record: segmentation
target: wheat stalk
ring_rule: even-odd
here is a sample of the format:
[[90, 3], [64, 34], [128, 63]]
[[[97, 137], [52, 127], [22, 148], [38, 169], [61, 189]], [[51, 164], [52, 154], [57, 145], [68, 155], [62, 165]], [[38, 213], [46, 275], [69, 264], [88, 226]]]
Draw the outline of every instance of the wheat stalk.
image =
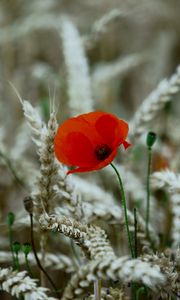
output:
[[171, 193], [179, 193], [180, 191], [180, 174], [177, 174], [172, 171], [167, 169], [167, 170], [162, 171], [153, 173], [151, 176], [151, 182], [153, 187], [156, 188], [167, 188], [170, 194]]
[[179, 249], [174, 253], [173, 254], [172, 250], [169, 250], [164, 253], [163, 252], [154, 254], [149, 254], [142, 257], [143, 261], [145, 261], [153, 264], [154, 265], [159, 265], [159, 266], [161, 270], [165, 275], [167, 279], [167, 283], [163, 287], [161, 291], [161, 297], [166, 300], [169, 294], [173, 295], [173, 293], [178, 293], [180, 287], [179, 266]]
[[109, 27], [120, 19], [127, 16], [133, 12], [126, 11], [122, 11], [117, 9], [113, 9], [103, 16], [93, 24], [90, 34], [84, 37], [83, 40], [85, 46], [87, 50], [89, 50], [94, 47], [103, 34], [109, 29]]
[[91, 262], [81, 267], [79, 271], [74, 275], [72, 277], [65, 290], [63, 295], [62, 300], [66, 300], [77, 299], [85, 293], [87, 288], [92, 284], [97, 277], [106, 280], [120, 280], [121, 283], [126, 284], [131, 281], [136, 282], [140, 282], [146, 285], [153, 290], [156, 290], [165, 284], [167, 278], [162, 274], [158, 265], [151, 266], [151, 264], [144, 262], [139, 259], [134, 259], [132, 260], [127, 257], [123, 257], [114, 259], [114, 257], [103, 257], [103, 258]]
[[131, 129], [130, 131], [134, 139], [137, 137], [141, 136], [148, 128], [149, 124], [152, 124], [153, 121], [158, 114], [164, 107], [166, 103], [175, 99], [175, 95], [180, 91], [180, 66], [178, 66], [176, 70], [176, 73], [172, 75], [169, 79], [165, 79], [161, 81], [156, 89], [143, 101], [141, 105], [138, 109], [130, 123], [130, 127]]
[[[72, 259], [71, 258], [65, 255], [57, 253], [49, 253], [47, 252], [45, 257], [44, 264], [45, 267], [50, 268], [53, 270], [62, 270], [67, 273], [73, 273], [75, 270], [75, 266]], [[12, 261], [12, 253], [8, 251], [0, 251], [0, 262], [3, 263], [11, 263]], [[37, 264], [33, 254], [31, 252], [28, 256], [28, 259], [31, 266], [36, 266], [36, 264]], [[21, 265], [25, 265], [25, 257], [23, 253], [19, 253], [18, 258], [19, 256], [19, 262]], [[42, 258], [42, 253], [37, 253], [38, 256], [41, 261]]]
[[14, 271], [10, 268], [0, 268], [0, 290], [5, 291], [19, 299], [23, 296], [25, 300], [55, 300], [55, 298], [51, 297], [50, 297], [46, 294], [49, 290], [46, 288], [37, 286], [37, 280], [30, 278], [25, 271], [20, 272]]
[[89, 69], [87, 59], [85, 55], [83, 47], [80, 36], [77, 29], [73, 23], [67, 17], [63, 17], [62, 19], [61, 34], [63, 46], [63, 51], [66, 65], [68, 74], [68, 86], [69, 102], [70, 114], [76, 115], [94, 110], [93, 109], [93, 103], [91, 93], [91, 83], [89, 73]]
[[169, 170], [164, 170], [166, 171], [157, 172], [153, 173], [151, 178], [153, 187], [156, 188], [165, 188], [168, 192], [170, 196], [170, 200], [172, 211], [173, 216], [171, 232], [172, 234], [173, 247], [176, 248], [180, 246], [180, 175], [173, 172]]

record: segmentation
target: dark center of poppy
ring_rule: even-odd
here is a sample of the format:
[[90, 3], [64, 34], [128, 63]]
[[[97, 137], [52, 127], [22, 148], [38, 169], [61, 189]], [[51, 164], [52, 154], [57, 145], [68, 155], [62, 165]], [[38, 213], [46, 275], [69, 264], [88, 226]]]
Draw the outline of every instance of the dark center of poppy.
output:
[[101, 144], [103, 145], [99, 145], [95, 148], [95, 152], [94, 150], [97, 159], [101, 161], [105, 160], [111, 153], [112, 151], [110, 147], [106, 144]]

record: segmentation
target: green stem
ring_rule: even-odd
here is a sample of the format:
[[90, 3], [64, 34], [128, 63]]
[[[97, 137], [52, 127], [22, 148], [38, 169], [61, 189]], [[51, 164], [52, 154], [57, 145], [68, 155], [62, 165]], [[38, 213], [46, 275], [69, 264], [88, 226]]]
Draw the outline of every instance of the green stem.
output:
[[146, 215], [146, 236], [148, 239], [149, 235], [149, 227], [150, 211], [150, 176], [151, 166], [151, 162], [152, 154], [150, 146], [148, 149], [148, 162], [147, 179], [146, 187], [147, 191], [147, 198]]
[[147, 290], [144, 286], [140, 288], [139, 288], [136, 293], [136, 299], [139, 300], [139, 299], [141, 295], [142, 294], [146, 294], [147, 296]]
[[117, 169], [112, 162], [111, 165], [115, 172], [118, 178], [121, 194], [121, 196], [123, 204], [124, 209], [125, 223], [128, 237], [128, 241], [131, 254], [132, 259], [133, 258], [135, 257], [134, 254], [131, 238], [131, 236], [129, 228], [128, 219], [127, 210], [126, 201], [123, 185], [120, 174], [119, 173]]
[[18, 254], [17, 252], [15, 255], [15, 268], [18, 272], [20, 269], [20, 267]]
[[14, 253], [13, 248], [12, 244], [13, 246], [13, 237], [12, 228], [10, 224], [9, 227], [9, 239], [10, 247], [12, 255], [13, 267], [13, 269], [16, 269], [16, 259]]
[[131, 288], [132, 296], [132, 300], [137, 300], [137, 296], [136, 292], [137, 290], [137, 286], [135, 282], [132, 282], [131, 285], [132, 290]]
[[137, 248], [137, 211], [135, 207], [134, 209], [134, 257], [137, 258], [138, 256], [138, 254], [137, 251], [138, 253]]
[[54, 289], [55, 292], [58, 297], [59, 300], [59, 294], [57, 289], [56, 286], [53, 281], [49, 275], [46, 271], [41, 264], [41, 263], [38, 257], [36, 249], [34, 240], [33, 223], [33, 215], [32, 213], [28, 214], [30, 215], [30, 220], [31, 236], [31, 242], [32, 248], [35, 258], [37, 264], [39, 268], [44, 274], [48, 280], [51, 284]]
[[33, 278], [33, 274], [29, 263], [28, 256], [26, 253], [25, 258], [26, 266], [29, 273]]

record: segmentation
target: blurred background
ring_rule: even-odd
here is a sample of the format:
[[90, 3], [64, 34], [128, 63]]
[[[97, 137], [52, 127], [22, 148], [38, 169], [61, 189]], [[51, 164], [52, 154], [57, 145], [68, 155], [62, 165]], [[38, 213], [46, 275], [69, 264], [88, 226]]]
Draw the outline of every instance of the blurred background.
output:
[[[6, 118], [7, 126], [14, 129], [18, 126], [22, 115], [20, 106], [14, 92], [7, 81], [11, 81], [23, 98], [28, 99], [34, 104], [39, 103], [45, 110], [46, 102], [49, 97], [49, 89], [55, 93], [56, 99], [60, 106], [60, 110], [64, 112], [68, 109], [66, 104], [68, 100], [67, 89], [67, 67], [65, 63], [62, 45], [62, 18], [66, 17], [77, 27], [88, 62], [92, 88], [92, 95], [96, 108], [116, 112], [120, 112], [130, 118], [141, 102], [156, 86], [161, 79], [173, 73], [180, 59], [180, 33], [179, 0], [150, 0], [128, 1], [114, 0], [109, 1], [103, 0], [42, 0], [27, 1], [17, 0], [1, 1], [0, 0], [0, 98]], [[77, 89], [84, 88], [78, 85]], [[73, 46], [73, 39], [70, 44]]]
[[[3, 221], [8, 211], [22, 209], [22, 202], [17, 200], [26, 194], [12, 175], [14, 168], [24, 181], [30, 181], [35, 175], [39, 165], [35, 149], [32, 146], [31, 138], [26, 126], [20, 102], [12, 85], [14, 86], [23, 99], [29, 100], [33, 106], [37, 107], [44, 121], [48, 120], [50, 108], [50, 99], [55, 98], [59, 123], [67, 117], [94, 109], [115, 113], [125, 119], [130, 120], [142, 102], [161, 80], [172, 75], [180, 61], [180, 4], [179, 0], [81, 0], [0, 0], [0, 154], [0, 197], [1, 205], [0, 220]], [[166, 108], [172, 117], [171, 122], [171, 128], [177, 129], [179, 124], [180, 102], [178, 97]], [[2, 240], [3, 247], [8, 247], [8, 241]]]

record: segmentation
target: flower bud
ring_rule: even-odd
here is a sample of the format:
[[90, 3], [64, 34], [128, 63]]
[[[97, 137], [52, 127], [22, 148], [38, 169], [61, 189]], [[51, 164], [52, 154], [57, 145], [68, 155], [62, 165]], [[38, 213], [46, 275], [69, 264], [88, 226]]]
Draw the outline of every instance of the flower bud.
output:
[[156, 133], [152, 132], [150, 132], [147, 134], [147, 138], [146, 142], [149, 149], [151, 149], [151, 148], [155, 142], [156, 141], [156, 137], [157, 137]]
[[31, 251], [31, 247], [30, 243], [24, 243], [22, 247], [22, 249], [23, 253], [27, 256]]
[[21, 248], [20, 243], [19, 242], [15, 242], [12, 244], [12, 248], [13, 252], [16, 252], [14, 253], [18, 254]]
[[29, 214], [32, 214], [33, 212], [33, 201], [32, 197], [28, 196], [24, 198], [24, 206], [26, 210]]
[[15, 214], [13, 212], [9, 212], [6, 218], [6, 219], [8, 226], [12, 226], [15, 220]]

